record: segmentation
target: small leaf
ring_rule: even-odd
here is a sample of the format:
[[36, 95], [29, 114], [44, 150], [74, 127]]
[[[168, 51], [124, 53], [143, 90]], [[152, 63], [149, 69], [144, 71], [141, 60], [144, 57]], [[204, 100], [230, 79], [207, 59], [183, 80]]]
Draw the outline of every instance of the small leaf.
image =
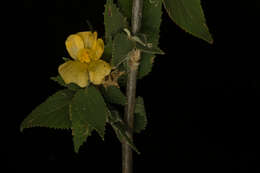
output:
[[149, 44], [153, 46], [151, 47], [156, 49], [154, 50], [148, 50], [143, 48], [143, 53], [142, 51], [141, 58], [139, 68], [138, 78], [140, 79], [147, 75], [151, 72], [155, 56], [153, 52], [158, 51], [160, 52], [158, 46], [160, 35], [159, 36], [160, 30], [161, 19], [162, 13], [162, 1], [160, 0], [144, 0], [143, 3], [143, 11], [142, 24], [140, 32], [143, 36], [142, 41], [143, 39], [146, 44]]
[[[85, 130], [83, 128], [89, 127], [89, 126], [96, 130], [102, 138], [103, 139], [104, 137], [105, 125], [107, 117], [109, 113], [109, 111], [107, 108], [103, 98], [99, 91], [94, 86], [90, 86], [87, 88], [78, 90], [73, 99], [71, 105], [71, 112], [72, 128], [73, 132], [75, 135], [79, 134], [83, 134], [81, 132]], [[79, 138], [80, 137], [75, 136], [75, 138]]]
[[142, 97], [138, 97], [136, 100], [135, 110], [134, 121], [134, 132], [139, 133], [143, 130], [145, 130], [147, 124], [147, 120], [145, 108], [143, 99]]
[[67, 86], [64, 81], [60, 75], [59, 75], [55, 77], [51, 77], [50, 79], [56, 82], [60, 85], [66, 87], [67, 87]]
[[113, 117], [109, 120], [114, 120], [109, 123], [112, 125], [112, 126], [120, 142], [122, 143], [124, 139], [125, 139], [129, 146], [135, 151], [139, 154], [140, 154], [140, 153], [134, 144], [132, 140], [131, 140], [127, 134], [127, 128], [123, 121], [122, 121], [118, 112], [116, 111], [111, 111], [111, 116]]
[[126, 98], [125, 96], [120, 89], [114, 86], [109, 86], [111, 87], [104, 88], [102, 89], [105, 100], [110, 103], [122, 105], [124, 106], [126, 103]]
[[187, 32], [193, 35], [210, 43], [214, 43], [211, 35], [206, 24], [206, 20], [201, 6], [200, 0], [163, 0], [165, 8], [171, 18], [176, 24]]
[[71, 126], [71, 122], [69, 118], [69, 105], [73, 97], [75, 92], [74, 92], [70, 90], [66, 89], [58, 92], [51, 96], [44, 102], [34, 109], [31, 114], [28, 115], [22, 123], [21, 126], [21, 130], [22, 132], [24, 128], [39, 127], [44, 127], [62, 129], [69, 129]]
[[141, 56], [142, 57], [140, 61], [138, 76], [138, 79], [141, 79], [147, 75], [152, 71], [153, 64], [155, 56], [155, 55], [147, 53], [142, 53]]
[[108, 40], [105, 46], [103, 55], [103, 59], [106, 61], [110, 61], [110, 60], [112, 56], [112, 50], [113, 44], [112, 40]]
[[117, 33], [123, 30], [124, 27], [125, 29], [128, 25], [126, 18], [124, 17], [116, 6], [113, 2], [113, 0], [107, 0], [105, 7], [104, 18], [105, 29], [105, 33], [106, 41], [108, 41], [114, 37]]
[[66, 62], [71, 60], [71, 59], [66, 57], [62, 57], [62, 59]]
[[161, 20], [162, 12], [162, 4], [161, 0], [144, 0], [143, 5], [143, 11], [142, 24], [140, 32], [141, 33], [145, 34], [147, 38], [147, 42], [153, 44], [153, 46], [157, 47], [158, 45], [160, 34], [159, 36]]
[[111, 65], [115, 67], [124, 61], [126, 61], [127, 57], [129, 53], [134, 47], [134, 42], [128, 39], [128, 36], [124, 33], [121, 33], [117, 34], [113, 42], [113, 49], [112, 56]]
[[130, 21], [132, 13], [132, 0], [118, 0], [118, 5], [120, 9], [121, 12], [122, 10], [123, 15], [127, 17]]

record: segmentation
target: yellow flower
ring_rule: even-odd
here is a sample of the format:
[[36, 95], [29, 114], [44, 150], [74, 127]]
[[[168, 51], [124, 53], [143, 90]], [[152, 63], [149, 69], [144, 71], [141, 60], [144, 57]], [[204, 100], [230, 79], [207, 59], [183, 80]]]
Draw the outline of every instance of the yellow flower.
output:
[[97, 32], [93, 33], [89, 31], [87, 32], [80, 32], [76, 34], [70, 35], [65, 42], [66, 48], [69, 54], [73, 59], [68, 61], [61, 65], [60, 65], [58, 69], [59, 73], [65, 82], [66, 84], [73, 83], [77, 84], [81, 87], [85, 87], [88, 85], [89, 81], [94, 84], [97, 85], [101, 84], [106, 76], [111, 73], [111, 66], [106, 62], [100, 59], [103, 53], [104, 49], [104, 44], [103, 40], [97, 37]]

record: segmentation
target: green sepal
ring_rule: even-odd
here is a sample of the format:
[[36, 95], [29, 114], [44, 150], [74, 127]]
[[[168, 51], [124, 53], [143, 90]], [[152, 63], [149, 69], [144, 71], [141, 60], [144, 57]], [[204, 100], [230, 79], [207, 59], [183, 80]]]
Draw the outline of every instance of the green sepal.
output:
[[179, 27], [196, 37], [200, 38], [209, 43], [213, 43], [213, 39], [210, 33], [206, 24], [206, 20], [202, 9], [200, 0], [163, 0], [164, 6], [170, 17]]
[[135, 133], [139, 133], [144, 130], [145, 130], [145, 129], [147, 125], [147, 118], [145, 109], [144, 102], [142, 97], [137, 97], [136, 100], [136, 102], [134, 116], [134, 131]]
[[71, 60], [71, 59], [66, 57], [62, 57], [62, 59], [66, 62]]
[[39, 127], [45, 127], [59, 129], [69, 129], [71, 126], [71, 122], [69, 118], [69, 105], [75, 93], [75, 92], [72, 91], [67, 89], [65, 89], [55, 93], [55, 94], [51, 96], [44, 102], [34, 109], [24, 120], [21, 124], [20, 129], [22, 132], [24, 128]]

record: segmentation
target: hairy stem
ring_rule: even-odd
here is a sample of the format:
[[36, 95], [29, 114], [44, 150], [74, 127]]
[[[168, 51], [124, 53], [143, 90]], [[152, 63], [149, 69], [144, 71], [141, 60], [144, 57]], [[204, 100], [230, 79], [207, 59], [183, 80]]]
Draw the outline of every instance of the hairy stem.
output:
[[[125, 112], [124, 119], [128, 127], [128, 135], [131, 140], [133, 140], [133, 136], [134, 114], [135, 107], [136, 87], [136, 80], [138, 71], [140, 56], [140, 50], [136, 49], [132, 51], [132, 54], [128, 62], [128, 70], [127, 89], [126, 93], [127, 97], [127, 104], [125, 108]], [[132, 34], [135, 35], [139, 30], [141, 26], [142, 12], [143, 4], [143, 0], [133, 0], [132, 13]], [[122, 173], [132, 173], [133, 171], [133, 164], [132, 151], [130, 147], [125, 140], [124, 142], [123, 140], [122, 149]]]

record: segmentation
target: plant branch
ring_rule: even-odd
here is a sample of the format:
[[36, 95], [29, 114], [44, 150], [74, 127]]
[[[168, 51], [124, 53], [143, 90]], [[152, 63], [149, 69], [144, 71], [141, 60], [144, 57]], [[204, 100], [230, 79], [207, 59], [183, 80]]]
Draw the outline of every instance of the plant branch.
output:
[[[127, 98], [127, 104], [125, 108], [125, 112], [124, 119], [128, 127], [128, 135], [131, 140], [133, 140], [133, 136], [134, 116], [135, 105], [136, 89], [136, 80], [138, 71], [139, 63], [141, 56], [140, 50], [136, 49], [135, 48], [132, 52], [128, 62], [128, 71], [127, 88], [126, 92]], [[132, 28], [132, 34], [135, 35], [139, 30], [141, 26], [142, 16], [143, 0], [133, 0], [132, 13], [132, 22], [131, 20]], [[132, 173], [133, 171], [133, 164], [132, 151], [130, 147], [124, 139], [122, 146], [122, 173]]]

